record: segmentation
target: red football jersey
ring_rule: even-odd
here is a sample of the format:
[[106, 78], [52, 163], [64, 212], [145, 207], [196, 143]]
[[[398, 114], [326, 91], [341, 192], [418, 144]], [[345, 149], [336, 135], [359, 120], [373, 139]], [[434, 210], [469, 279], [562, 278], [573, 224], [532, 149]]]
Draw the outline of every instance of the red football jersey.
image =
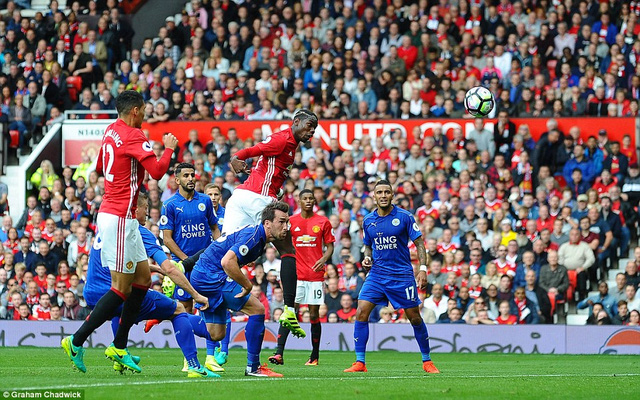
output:
[[262, 153], [247, 180], [242, 184], [237, 188], [248, 190], [266, 196], [277, 198], [277, 194], [286, 179], [293, 164], [298, 143], [293, 135], [292, 130], [289, 128], [274, 133], [262, 142], [256, 145]]
[[305, 219], [299, 214], [290, 217], [292, 240], [296, 250], [297, 279], [303, 281], [319, 282], [324, 281], [324, 268], [316, 273], [312, 268], [315, 264], [322, 256], [324, 252], [323, 247], [324, 244], [333, 243], [335, 239], [332, 233], [332, 228], [328, 218], [315, 214], [311, 218]]
[[117, 121], [108, 126], [103, 137], [96, 170], [103, 173], [105, 180], [105, 191], [100, 211], [124, 218], [135, 218], [135, 213], [140, 186], [144, 178], [146, 168], [141, 164], [153, 165], [158, 167], [148, 171], [154, 179], [160, 179], [167, 169], [168, 165], [168, 156], [171, 156], [172, 150], [166, 149], [160, 162], [156, 162], [155, 155], [150, 144], [141, 129], [131, 127], [119, 118]]

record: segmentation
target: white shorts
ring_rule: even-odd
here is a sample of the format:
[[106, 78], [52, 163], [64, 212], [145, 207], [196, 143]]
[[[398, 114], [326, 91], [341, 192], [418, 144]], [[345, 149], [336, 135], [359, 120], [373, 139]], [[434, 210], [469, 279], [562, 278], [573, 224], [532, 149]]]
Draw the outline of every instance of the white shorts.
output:
[[296, 296], [295, 303], [300, 304], [315, 305], [319, 305], [324, 304], [324, 292], [323, 288], [324, 282], [319, 282], [305, 281], [297, 280]]
[[254, 192], [242, 189], [235, 189], [232, 195], [229, 199], [226, 205], [224, 222], [221, 234], [230, 234], [247, 225], [257, 225], [261, 223], [261, 215], [264, 208], [269, 204], [276, 200], [272, 197], [260, 195]]
[[135, 274], [137, 263], [148, 259], [145, 250], [141, 235], [139, 231], [139, 222], [135, 219], [126, 219], [112, 214], [104, 213], [98, 213], [97, 222], [98, 231], [102, 240], [101, 261], [103, 266], [108, 266], [109, 270], [127, 274]]

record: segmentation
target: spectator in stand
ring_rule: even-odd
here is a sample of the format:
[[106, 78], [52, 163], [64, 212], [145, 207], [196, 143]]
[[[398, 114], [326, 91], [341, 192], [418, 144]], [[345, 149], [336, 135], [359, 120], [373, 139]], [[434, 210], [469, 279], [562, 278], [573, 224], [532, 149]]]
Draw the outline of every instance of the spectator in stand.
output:
[[578, 309], [583, 309], [589, 307], [590, 314], [594, 313], [593, 312], [593, 307], [596, 303], [601, 305], [611, 319], [617, 312], [616, 307], [617, 303], [614, 297], [608, 294], [608, 286], [606, 282], [600, 282], [598, 286], [598, 294], [589, 297], [581, 301], [577, 305]]
[[593, 251], [588, 244], [580, 240], [580, 230], [577, 228], [572, 228], [569, 234], [569, 241], [561, 246], [558, 252], [558, 263], [563, 266], [568, 270], [576, 271], [577, 279], [577, 291], [579, 295], [579, 302], [586, 298], [587, 290], [587, 284], [589, 280], [588, 270], [595, 264], [595, 257]]
[[340, 302], [341, 308], [337, 312], [338, 318], [340, 322], [344, 322], [351, 323], [355, 321], [356, 310], [353, 306], [353, 298], [348, 293], [344, 293], [341, 297]]
[[555, 309], [555, 305], [558, 300], [564, 300], [565, 298], [566, 292], [569, 287], [569, 282], [567, 269], [562, 265], [558, 264], [558, 253], [553, 250], [549, 250], [547, 260], [548, 264], [541, 267], [539, 282], [539, 286], [548, 293], [552, 306], [552, 314]]

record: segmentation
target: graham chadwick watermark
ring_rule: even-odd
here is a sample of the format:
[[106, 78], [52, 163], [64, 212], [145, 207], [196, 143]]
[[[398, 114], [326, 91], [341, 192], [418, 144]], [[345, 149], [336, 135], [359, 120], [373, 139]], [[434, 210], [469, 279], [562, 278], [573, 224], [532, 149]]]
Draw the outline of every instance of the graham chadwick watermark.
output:
[[58, 389], [54, 390], [41, 389], [37, 390], [8, 390], [2, 391], [2, 399], [84, 399], [85, 395], [84, 390], [70, 389]]

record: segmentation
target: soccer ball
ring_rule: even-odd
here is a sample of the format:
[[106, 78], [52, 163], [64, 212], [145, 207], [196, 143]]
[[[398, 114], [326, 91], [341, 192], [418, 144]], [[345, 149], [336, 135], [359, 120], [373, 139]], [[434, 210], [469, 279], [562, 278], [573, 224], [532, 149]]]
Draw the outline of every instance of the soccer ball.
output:
[[468, 90], [465, 96], [464, 104], [468, 113], [475, 117], [483, 118], [489, 116], [495, 105], [495, 100], [493, 95], [490, 90], [482, 86], [477, 86]]

